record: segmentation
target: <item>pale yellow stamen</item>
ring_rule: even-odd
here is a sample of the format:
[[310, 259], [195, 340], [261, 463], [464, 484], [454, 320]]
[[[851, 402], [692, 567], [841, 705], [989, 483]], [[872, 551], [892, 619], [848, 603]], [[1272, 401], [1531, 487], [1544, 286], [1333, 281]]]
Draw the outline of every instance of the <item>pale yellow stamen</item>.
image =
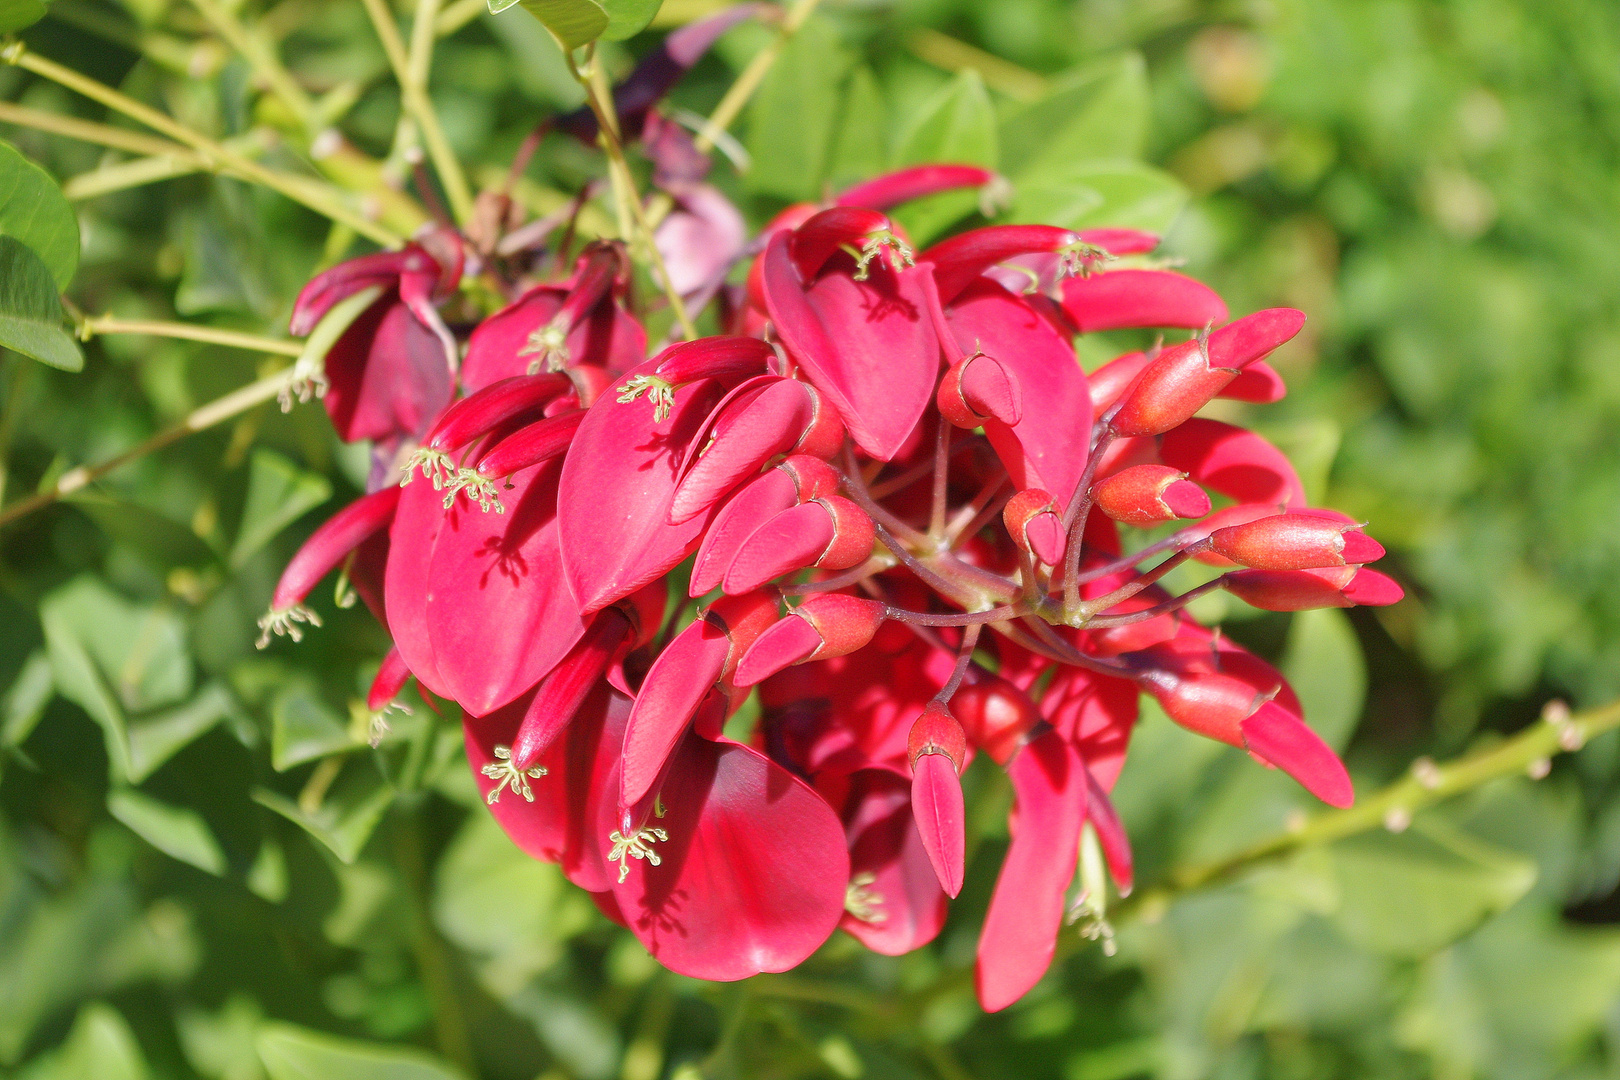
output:
[[537, 779], [546, 775], [547, 771], [544, 767], [534, 766], [526, 770], [519, 769], [512, 761], [512, 752], [510, 746], [494, 746], [494, 753], [498, 761], [485, 764], [480, 771], [485, 776], [498, 781], [486, 796], [486, 802], [491, 805], [496, 804], [503, 789], [509, 788], [519, 794], [528, 802], [533, 802], [533, 792], [528, 782], [529, 778]]
[[668, 838], [667, 831], [655, 827], [643, 826], [632, 830], [627, 835], [615, 830], [608, 836], [613, 845], [608, 856], [608, 862], [620, 862], [619, 881], [622, 885], [629, 873], [629, 857], [646, 860], [651, 866], [659, 866], [662, 860], [650, 845], [655, 842], [665, 842]]
[[854, 876], [846, 886], [845, 910], [859, 920], [875, 925], [887, 922], [888, 913], [879, 909], [886, 901], [881, 893], [871, 888], [876, 879], [874, 874], [866, 871]]

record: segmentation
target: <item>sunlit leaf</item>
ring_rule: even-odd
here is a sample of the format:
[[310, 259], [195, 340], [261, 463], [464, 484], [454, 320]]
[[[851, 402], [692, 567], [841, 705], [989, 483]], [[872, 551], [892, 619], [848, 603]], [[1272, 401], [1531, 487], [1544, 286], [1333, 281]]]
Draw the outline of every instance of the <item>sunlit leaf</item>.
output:
[[790, 199], [819, 199], [836, 130], [839, 89], [855, 59], [839, 39], [836, 29], [826, 19], [812, 18], [790, 40], [767, 75], [751, 106], [746, 144], [752, 164], [744, 178], [749, 190]]
[[[58, 291], [65, 290], [74, 276], [80, 257], [80, 238], [78, 220], [72, 207], [53, 178], [4, 140], [0, 140], [0, 234], [13, 237], [32, 250], [48, 269]], [[0, 33], [10, 30], [9, 17], [18, 7], [39, 6], [11, 4], [0, 8]]]
[[1040, 222], [1075, 229], [1107, 225], [1161, 232], [1170, 225], [1187, 201], [1186, 191], [1177, 180], [1156, 168], [1131, 161], [1056, 164], [1027, 172], [1014, 184], [1014, 202], [1006, 219], [1016, 222]]
[[70, 371], [82, 370], [84, 359], [78, 344], [63, 327], [63, 313], [56, 288], [47, 266], [33, 250], [12, 236], [0, 235], [0, 345], [51, 366]]
[[55, 685], [50, 660], [44, 651], [35, 651], [28, 656], [9, 689], [0, 700], [0, 746], [19, 746], [26, 740], [36, 726], [55, 691]]
[[259, 1053], [271, 1080], [461, 1080], [461, 1074], [424, 1052], [384, 1044], [343, 1039], [287, 1024], [267, 1023], [260, 1029], [257, 1039]]
[[[602, 35], [609, 25], [609, 16], [603, 5], [595, 0], [518, 0], [519, 4], [543, 24], [557, 38], [564, 48], [572, 49], [588, 43]], [[491, 10], [497, 13], [512, 5], [504, 4], [498, 8], [492, 3]]]
[[998, 126], [1007, 173], [1015, 180], [1078, 162], [1129, 159], [1140, 156], [1148, 129], [1150, 105], [1145, 66], [1140, 54], [1130, 53], [1089, 64], [1055, 80], [1047, 97], [1016, 110]]
[[345, 721], [326, 704], [312, 686], [299, 682], [287, 687], [277, 694], [272, 707], [271, 764], [279, 772], [334, 752], [350, 749], [355, 745]]
[[251, 461], [246, 503], [229, 562], [238, 568], [279, 532], [309, 510], [324, 503], [331, 495], [331, 485], [323, 476], [301, 470], [276, 452], [261, 449], [254, 452]]
[[[998, 165], [999, 147], [994, 110], [980, 75], [968, 68], [926, 101], [905, 126], [895, 153], [896, 166], [939, 162], [971, 164], [993, 169]], [[951, 223], [972, 212], [979, 205], [976, 191], [958, 191], [929, 196], [909, 204], [896, 215], [917, 245], [926, 243]]]
[[607, 40], [616, 41], [628, 39], [646, 28], [658, 12], [663, 0], [601, 0], [608, 14], [608, 24], [601, 36]]

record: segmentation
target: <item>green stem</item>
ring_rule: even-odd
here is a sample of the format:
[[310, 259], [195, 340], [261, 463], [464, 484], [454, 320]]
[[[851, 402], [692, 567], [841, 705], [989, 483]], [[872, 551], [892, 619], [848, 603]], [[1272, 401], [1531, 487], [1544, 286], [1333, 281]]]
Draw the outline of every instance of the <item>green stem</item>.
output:
[[283, 370], [252, 383], [199, 408], [177, 423], [126, 451], [95, 465], [77, 467], [67, 471], [48, 489], [0, 510], [0, 528], [79, 490], [128, 463], [191, 434], [207, 429], [275, 398], [288, 386], [290, 371]]
[[0, 101], [0, 122], [8, 123], [143, 155], [168, 157], [196, 161], [198, 169], [208, 169], [209, 161], [181, 144], [108, 125], [21, 106]]
[[470, 222], [473, 211], [473, 201], [465, 175], [459, 162], [451, 151], [426, 88], [435, 34], [433, 30], [440, 0], [419, 0], [410, 51], [406, 47], [393, 16], [383, 0], [362, 0], [400, 86], [406, 110], [420, 129], [428, 151], [458, 222], [464, 226]]
[[217, 0], [191, 0], [192, 4], [229, 45], [245, 58], [256, 75], [284, 104], [308, 131], [314, 126], [315, 110], [314, 103], [277, 56], [267, 41], [244, 25], [233, 12]]
[[419, 798], [406, 800], [396, 821], [395, 838], [396, 857], [408, 883], [411, 906], [410, 933], [412, 949], [422, 981], [432, 1005], [436, 1041], [440, 1052], [470, 1077], [479, 1076], [463, 1009], [455, 988], [449, 952], [433, 926], [429, 903], [430, 880], [419, 818], [426, 799]]
[[37, 74], [128, 116], [193, 149], [215, 169], [230, 172], [242, 178], [263, 185], [335, 221], [341, 221], [380, 244], [398, 248], [404, 239], [344, 204], [338, 194], [319, 181], [272, 171], [108, 86], [53, 61], [29, 52], [21, 42], [12, 42], [0, 51], [0, 60]]
[[127, 320], [107, 315], [86, 317], [78, 325], [79, 334], [84, 341], [97, 334], [135, 334], [198, 341], [235, 348], [297, 357], [304, 351], [304, 343], [288, 339], [278, 339], [218, 328], [184, 323], [153, 320]]

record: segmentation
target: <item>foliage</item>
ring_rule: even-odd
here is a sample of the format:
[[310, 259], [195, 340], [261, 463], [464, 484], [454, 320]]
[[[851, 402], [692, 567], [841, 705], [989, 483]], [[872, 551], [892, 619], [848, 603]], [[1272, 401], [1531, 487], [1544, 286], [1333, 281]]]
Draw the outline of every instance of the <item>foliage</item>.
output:
[[[1018, 1007], [984, 1017], [964, 972], [1004, 845], [1004, 812], [970, 822], [968, 880], [960, 906], [936, 945], [897, 961], [837, 939], [795, 975], [699, 985], [662, 972], [552, 868], [503, 840], [477, 797], [456, 725], [417, 700], [378, 744], [362, 698], [387, 641], [362, 612], [319, 598], [319, 640], [255, 651], [253, 622], [314, 515], [362, 491], [369, 460], [338, 443], [320, 410], [266, 402], [70, 492], [0, 533], [0, 1070], [20, 1077], [1607, 1076], [1614, 1069], [1620, 933], [1603, 901], [1620, 879], [1620, 734], [1594, 739], [1545, 778], [1499, 776], [1422, 815], [1406, 829], [1305, 846], [1235, 879], [1190, 893], [1148, 889], [1113, 924], [1117, 955], [1070, 932], [1065, 961]], [[1588, 704], [1614, 696], [1620, 646], [1615, 445], [1617, 19], [1597, 2], [1283, 0], [1263, 11], [1167, 2], [828, 3], [786, 41], [712, 179], [759, 225], [788, 200], [940, 156], [999, 168], [1014, 183], [1004, 219], [1170, 228], [1170, 244], [1240, 311], [1284, 301], [1311, 311], [1313, 335], [1277, 365], [1291, 383], [1269, 432], [1293, 454], [1315, 495], [1371, 518], [1422, 594], [1380, 617], [1200, 612], [1277, 657], [1365, 794], [1425, 751], [1443, 758], [1531, 716], [1552, 691]], [[231, 170], [113, 150], [0, 118], [0, 345], [72, 370], [83, 312], [283, 337], [292, 299], [313, 270], [359, 248], [354, 235]], [[0, 3], [0, 29], [270, 168], [320, 181], [405, 234], [430, 217], [411, 184], [416, 130], [361, 4]], [[83, 344], [84, 372], [54, 370], [6, 353], [0, 382], [0, 508], [119, 453], [288, 360], [211, 342], [106, 333]], [[448, 142], [477, 189], [498, 184], [538, 118], [574, 109], [582, 94], [545, 27], [587, 40], [613, 73], [710, 4], [535, 0], [497, 16], [465, 2], [398, 9], [441, 21], [427, 86]], [[1194, 739], [1149, 710], [1118, 791], [1140, 881], [1172, 880], [1290, 828], [1305, 799], [1287, 780]], [[530, 216], [557, 211], [587, 180], [607, 175], [596, 151], [554, 133], [513, 191]], [[701, 118], [774, 34], [745, 22], [671, 95]], [[130, 132], [138, 126], [19, 67], [0, 67], [0, 99]], [[919, 239], [975, 212], [959, 195], [915, 204], [903, 224]], [[580, 228], [608, 235], [615, 207], [604, 184]], [[1009, 798], [990, 769], [969, 772], [981, 805]]]

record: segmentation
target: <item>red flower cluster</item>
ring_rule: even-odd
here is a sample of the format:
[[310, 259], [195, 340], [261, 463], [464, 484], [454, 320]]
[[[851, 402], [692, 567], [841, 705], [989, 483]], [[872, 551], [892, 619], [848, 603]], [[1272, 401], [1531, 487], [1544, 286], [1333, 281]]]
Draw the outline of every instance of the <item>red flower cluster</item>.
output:
[[[341, 564], [396, 641], [371, 694], [377, 709], [409, 679], [464, 708], [467, 752], [494, 815], [525, 852], [554, 862], [668, 967], [720, 980], [794, 967], [840, 927], [882, 954], [906, 953], [935, 937], [965, 873], [962, 771], [982, 751], [1012, 783], [1011, 838], [977, 952], [979, 1000], [997, 1010], [1022, 996], [1049, 966], [1088, 821], [1120, 889], [1131, 887], [1131, 849], [1109, 801], [1145, 691], [1181, 726], [1247, 750], [1335, 806], [1354, 797], [1342, 763], [1302, 720], [1298, 699], [1275, 669], [1185, 614], [1192, 598], [1217, 587], [1268, 610], [1393, 603], [1401, 589], [1365, 565], [1383, 550], [1344, 516], [1310, 508], [1285, 456], [1256, 434], [1197, 414], [1214, 397], [1273, 402], [1285, 388], [1264, 357], [1299, 332], [1303, 314], [1276, 308], [1233, 320], [1210, 288], [1166, 269], [1114, 267], [1156, 247], [1147, 233], [1020, 225], [976, 228], [915, 254], [885, 210], [919, 195], [994, 182], [982, 169], [945, 165], [907, 170], [779, 215], [757, 242], [747, 285], [720, 294], [728, 334], [672, 345], [646, 360], [646, 333], [624, 306], [628, 269], [616, 245], [589, 245], [566, 281], [534, 285], [457, 341], [433, 308], [462, 273], [462, 244], [439, 233], [401, 253], [360, 259], [320, 275], [301, 296], [295, 322], [307, 331], [342, 308], [325, 400], [342, 434], [386, 446], [375, 490], [325, 523], [288, 566], [263, 625], [267, 636], [313, 618], [301, 602], [321, 576]], [[1193, 330], [1188, 340], [1122, 356], [1087, 377], [1071, 344], [1077, 332], [1143, 327]], [[1157, 582], [1188, 559], [1230, 569], [1206, 585], [1174, 597]], [[724, 726], [757, 686], [762, 718], [746, 743], [727, 737]], [[1150, 545], [1121, 546], [1118, 525], [1147, 528], [1189, 522]]]

